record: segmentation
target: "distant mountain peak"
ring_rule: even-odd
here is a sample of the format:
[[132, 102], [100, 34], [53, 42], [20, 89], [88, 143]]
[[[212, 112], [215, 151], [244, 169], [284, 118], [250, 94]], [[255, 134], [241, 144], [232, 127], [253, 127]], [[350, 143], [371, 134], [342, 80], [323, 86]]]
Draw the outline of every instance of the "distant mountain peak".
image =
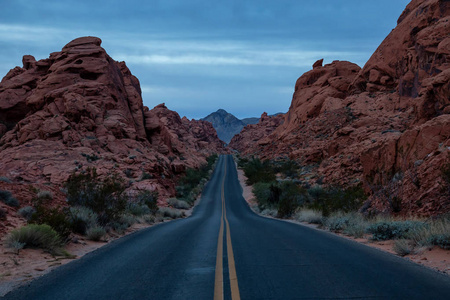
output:
[[217, 111], [210, 114], [206, 117], [201, 120], [210, 122], [216, 130], [218, 137], [223, 141], [228, 144], [231, 140], [233, 136], [237, 134], [248, 124], [253, 124], [258, 122], [259, 118], [249, 118], [242, 120], [239, 119], [232, 114], [223, 109], [218, 109]]

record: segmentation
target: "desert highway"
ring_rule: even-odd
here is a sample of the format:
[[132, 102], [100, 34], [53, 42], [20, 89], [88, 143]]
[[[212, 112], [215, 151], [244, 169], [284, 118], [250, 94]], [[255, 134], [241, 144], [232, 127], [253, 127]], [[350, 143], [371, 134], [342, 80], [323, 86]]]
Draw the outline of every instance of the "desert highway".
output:
[[191, 217], [157, 225], [130, 235], [109, 244], [30, 283], [6, 295], [5, 299], [191, 299], [421, 299], [450, 299], [450, 278], [406, 260], [328, 233], [291, 223], [257, 216], [251, 211], [243, 199], [234, 162], [231, 156], [221, 156], [211, 179], [205, 189], [200, 203]]

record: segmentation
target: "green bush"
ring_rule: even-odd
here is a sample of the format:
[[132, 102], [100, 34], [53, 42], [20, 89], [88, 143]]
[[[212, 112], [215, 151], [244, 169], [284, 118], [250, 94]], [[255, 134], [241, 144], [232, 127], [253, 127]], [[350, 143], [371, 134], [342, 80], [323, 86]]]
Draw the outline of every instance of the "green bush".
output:
[[33, 207], [29, 206], [25, 206], [27, 207], [23, 207], [18, 210], [18, 214], [24, 218], [29, 222], [32, 216], [36, 211]]
[[0, 201], [11, 207], [19, 207], [20, 205], [19, 201], [17, 199], [13, 197], [11, 192], [10, 191], [0, 190]]
[[106, 231], [103, 227], [99, 226], [93, 226], [95, 227], [91, 227], [87, 230], [86, 235], [89, 240], [96, 241], [100, 241], [106, 233]]
[[25, 226], [18, 229], [14, 230], [7, 236], [6, 241], [6, 246], [12, 248], [20, 244], [23, 244], [25, 248], [40, 248], [48, 251], [53, 254], [59, 254], [62, 252], [61, 248], [63, 244], [59, 236], [56, 231], [52, 229], [49, 225], [43, 224], [30, 224]]
[[103, 179], [100, 179], [95, 168], [90, 168], [85, 173], [77, 174], [73, 174], [66, 183], [68, 203], [72, 206], [84, 206], [89, 208], [98, 214], [98, 221], [101, 225], [105, 225], [110, 222], [115, 220], [119, 217], [121, 213], [125, 211], [127, 202], [127, 197], [124, 192], [126, 188], [124, 181], [120, 178], [118, 174], [113, 174]]
[[299, 168], [300, 168], [297, 162], [293, 160], [285, 160], [287, 161], [282, 161], [277, 164], [274, 169], [275, 172], [283, 174], [285, 177], [296, 178], [297, 178]]
[[203, 165], [198, 169], [194, 169], [190, 168], [186, 170], [185, 176], [181, 177], [176, 188], [177, 195], [176, 193], [177, 198], [182, 199], [191, 204], [196, 200], [197, 195], [201, 192], [202, 186], [206, 181], [210, 174], [210, 171], [213, 167], [218, 157], [215, 153], [207, 158], [207, 163]]
[[134, 198], [134, 203], [138, 204], [139, 205], [145, 205], [149, 208], [150, 212], [154, 214], [158, 211], [157, 201], [159, 196], [157, 191], [141, 190], [140, 190]]
[[412, 235], [417, 231], [426, 226], [423, 222], [417, 221], [383, 221], [372, 224], [367, 228], [367, 232], [372, 234], [372, 240], [384, 240], [395, 239], [408, 238]]
[[331, 231], [338, 232], [342, 232], [348, 235], [358, 238], [363, 237], [368, 227], [368, 223], [362, 215], [356, 212], [345, 213], [341, 212], [334, 212], [328, 217], [324, 223], [325, 227]]
[[67, 211], [56, 208], [48, 208], [42, 205], [36, 206], [36, 211], [31, 216], [29, 223], [34, 224], [40, 224], [38, 225], [44, 224], [49, 225], [52, 229], [56, 231], [63, 240], [63, 241], [67, 241], [71, 232], [71, 225], [67, 217]]
[[126, 211], [132, 215], [136, 216], [140, 216], [148, 214], [151, 214], [151, 210], [150, 209], [147, 205], [143, 204], [136, 203], [132, 202], [129, 202], [127, 205]]
[[358, 210], [364, 202], [367, 197], [364, 192], [363, 188], [360, 186], [351, 187], [346, 189], [336, 186], [330, 186], [326, 188], [319, 186], [315, 186], [307, 190], [312, 200], [310, 207], [314, 209], [322, 211], [324, 216], [328, 216], [330, 213], [339, 211], [344, 212], [350, 212]]
[[87, 207], [79, 206], [69, 207], [69, 212], [68, 216], [72, 231], [82, 235], [86, 235], [88, 230], [89, 229], [96, 226], [98, 218], [98, 215], [91, 209]]
[[259, 158], [254, 158], [243, 165], [243, 169], [246, 177], [248, 178], [246, 182], [249, 186], [259, 182], [273, 182], [276, 178], [276, 174], [274, 168], [271, 163], [271, 162], [267, 160], [262, 162]]

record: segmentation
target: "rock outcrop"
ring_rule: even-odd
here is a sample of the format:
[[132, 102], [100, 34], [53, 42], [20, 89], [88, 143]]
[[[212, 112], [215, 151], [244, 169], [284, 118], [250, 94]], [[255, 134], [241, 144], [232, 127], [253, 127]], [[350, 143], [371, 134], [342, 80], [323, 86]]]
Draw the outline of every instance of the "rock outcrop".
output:
[[125, 63], [114, 61], [101, 46], [101, 39], [94, 37], [83, 37], [72, 41], [59, 52], [51, 53], [49, 58], [37, 61], [27, 54], [23, 59], [23, 66], [12, 69], [3, 79], [0, 84], [0, 175], [19, 185], [47, 184], [60, 187], [73, 172], [89, 167], [96, 167], [100, 175], [118, 172], [129, 181], [130, 189], [137, 187], [158, 190], [162, 198], [174, 195], [174, 179], [188, 167], [196, 167], [205, 162], [208, 155], [223, 151], [222, 143], [210, 123], [182, 118], [162, 104], [150, 110], [143, 105], [139, 80], [131, 74]]
[[273, 116], [268, 116], [268, 114], [264, 112], [261, 116], [257, 124], [250, 124], [244, 127], [241, 132], [233, 137], [229, 145], [230, 148], [238, 150], [241, 154], [248, 155], [257, 155], [259, 154], [254, 152], [254, 145], [258, 145], [258, 143], [263, 143], [268, 140], [264, 139], [269, 135], [284, 122], [284, 115], [280, 114]]
[[[245, 145], [246, 153], [256, 153], [263, 158], [290, 158], [312, 166], [314, 171], [306, 177], [312, 183], [318, 180], [331, 184], [352, 185], [362, 183], [371, 196], [365, 208], [380, 211], [391, 211], [407, 214], [431, 215], [450, 211], [450, 191], [443, 179], [441, 168], [450, 162], [450, 2], [443, 0], [413, 0], [399, 18], [397, 27], [386, 38], [362, 69], [351, 63], [337, 61], [323, 66], [321, 61], [316, 62], [313, 69], [300, 77], [297, 82], [291, 106], [283, 123], [268, 136], [250, 145]], [[233, 145], [236, 149], [245, 149], [241, 143], [246, 139], [237, 136]]]

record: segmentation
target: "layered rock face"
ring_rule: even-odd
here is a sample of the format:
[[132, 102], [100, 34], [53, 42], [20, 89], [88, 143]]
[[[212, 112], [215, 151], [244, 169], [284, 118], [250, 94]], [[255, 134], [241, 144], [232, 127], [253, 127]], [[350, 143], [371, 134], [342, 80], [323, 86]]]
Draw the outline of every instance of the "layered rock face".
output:
[[[321, 60], [314, 64], [314, 69], [298, 78], [291, 106], [282, 125], [275, 129], [272, 134], [251, 145], [246, 145], [246, 153], [256, 153], [265, 158], [292, 158], [315, 167], [313, 173], [307, 175], [312, 184], [317, 178], [330, 184], [352, 185], [362, 183], [371, 196], [365, 208], [380, 211], [392, 211], [407, 214], [431, 215], [450, 211], [450, 196], [446, 189], [441, 170], [450, 160], [450, 2], [442, 0], [414, 0], [407, 7], [399, 19], [397, 26], [383, 42], [362, 69], [352, 63], [339, 61], [323, 66]], [[239, 145], [234, 144], [235, 149], [244, 149]]]
[[233, 137], [230, 142], [229, 147], [237, 150], [242, 154], [247, 155], [259, 154], [254, 152], [255, 150], [255, 145], [258, 145], [258, 143], [264, 143], [265, 139], [264, 138], [268, 136], [277, 128], [284, 122], [284, 114], [279, 114], [275, 116], [270, 116], [269, 117], [267, 113], [263, 113], [260, 118], [257, 124], [250, 124], [244, 127], [241, 132]]
[[59, 186], [75, 171], [88, 167], [96, 167], [100, 175], [118, 172], [129, 179], [130, 188], [144, 188], [159, 191], [162, 198], [174, 194], [174, 178], [188, 167], [196, 167], [205, 162], [208, 155], [223, 151], [222, 143], [210, 123], [183, 119], [175, 112], [169, 110], [162, 104], [151, 110], [143, 106], [139, 81], [131, 73], [124, 62], [115, 62], [101, 46], [101, 39], [94, 37], [83, 37], [70, 42], [59, 52], [52, 53], [48, 59], [37, 61], [31, 56], [23, 56], [23, 66], [11, 70], [0, 83], [0, 176], [6, 177], [15, 184], [47, 184]]

